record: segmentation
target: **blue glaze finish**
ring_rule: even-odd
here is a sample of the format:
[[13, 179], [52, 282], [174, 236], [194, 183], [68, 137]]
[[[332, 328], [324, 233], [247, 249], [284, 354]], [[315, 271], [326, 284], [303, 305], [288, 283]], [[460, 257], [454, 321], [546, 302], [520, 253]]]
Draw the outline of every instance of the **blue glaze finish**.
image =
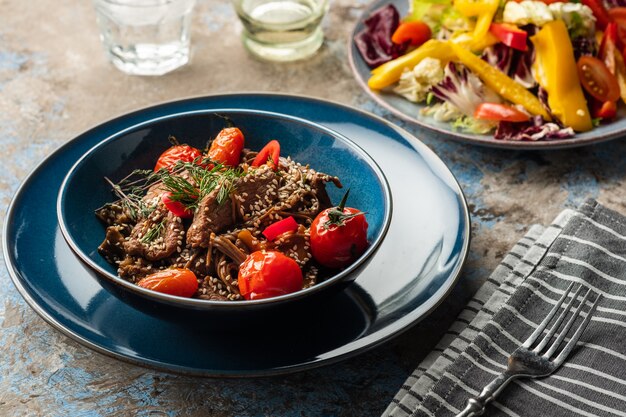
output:
[[450, 123], [438, 122], [427, 116], [420, 114], [420, 111], [425, 105], [413, 103], [396, 94], [371, 90], [367, 85], [371, 70], [362, 58], [352, 39], [355, 35], [363, 30], [365, 17], [384, 5], [391, 4], [397, 8], [401, 16], [406, 16], [410, 2], [403, 0], [377, 0], [372, 2], [366, 7], [351, 34], [348, 49], [348, 57], [356, 80], [368, 95], [377, 103], [388, 110], [396, 116], [414, 123], [426, 129], [431, 137], [433, 136], [440, 140], [454, 140], [473, 144], [500, 148], [517, 149], [557, 149], [577, 147], [606, 141], [622, 137], [626, 132], [626, 111], [622, 106], [618, 112], [618, 116], [615, 122], [606, 124], [587, 132], [577, 133], [573, 138], [544, 141], [506, 141], [494, 139], [492, 134], [486, 135], [478, 135], [455, 130]]
[[[442, 162], [429, 149], [407, 133], [374, 117], [348, 107], [304, 97], [264, 94], [234, 94], [193, 99], [161, 105], [133, 113], [100, 126], [101, 137], [71, 141], [44, 161], [22, 186], [11, 206], [3, 234], [5, 258], [15, 284], [26, 301], [53, 326], [82, 343], [101, 352], [136, 363], [172, 371], [205, 375], [243, 376], [286, 373], [335, 362], [355, 355], [376, 346], [401, 332], [430, 313], [449, 292], [458, 278], [469, 244], [469, 220], [464, 200], [457, 182]], [[101, 139], [148, 119], [179, 111], [244, 107], [309, 118], [353, 139], [375, 159], [387, 177], [394, 197], [394, 213], [387, 237], [368, 266], [347, 289], [326, 298], [322, 304], [298, 304], [293, 315], [272, 318], [285, 324], [290, 330], [236, 332], [223, 329], [216, 332], [210, 323], [164, 322], [131, 308], [103, 288], [75, 258], [58, 229], [55, 216], [47, 208], [54, 204], [60, 182], [77, 159]]]
[[[277, 305], [298, 301], [313, 294], [317, 296], [355, 279], [379, 247], [388, 229], [392, 211], [390, 190], [384, 175], [371, 157], [349, 139], [333, 131], [298, 118], [267, 112], [248, 110], [212, 109], [207, 111], [177, 112], [152, 119], [148, 118], [142, 123], [127, 128], [122, 122], [123, 130], [101, 141], [84, 155], [72, 168], [61, 185], [57, 207], [60, 229], [73, 251], [95, 272], [94, 276], [107, 281], [102, 284], [119, 294], [121, 298], [135, 307], [164, 318], [171, 319], [173, 315], [187, 315], [190, 309], [202, 314], [222, 310], [224, 314], [257, 312], [262, 308], [273, 308]], [[200, 149], [226, 125], [223, 116], [229, 119], [244, 132], [247, 148], [259, 150], [272, 138], [280, 140], [282, 156], [291, 156], [293, 160], [306, 164], [317, 170], [341, 178], [344, 186], [355, 190], [349, 200], [349, 205], [367, 211], [369, 247], [363, 255], [348, 267], [311, 288], [274, 298], [250, 301], [215, 301], [177, 297], [159, 293], [141, 288], [117, 277], [117, 267], [109, 263], [95, 251], [104, 238], [104, 227], [94, 214], [96, 209], [115, 199], [109, 184], [104, 181], [105, 177], [117, 182], [136, 169], [151, 170], [160, 154], [170, 146], [166, 136], [172, 135], [180, 141]], [[88, 143], [101, 137], [100, 128], [96, 127], [74, 140]], [[345, 191], [330, 184], [327, 188], [331, 200], [337, 204]], [[163, 308], [155, 308], [154, 303], [161, 303]]]

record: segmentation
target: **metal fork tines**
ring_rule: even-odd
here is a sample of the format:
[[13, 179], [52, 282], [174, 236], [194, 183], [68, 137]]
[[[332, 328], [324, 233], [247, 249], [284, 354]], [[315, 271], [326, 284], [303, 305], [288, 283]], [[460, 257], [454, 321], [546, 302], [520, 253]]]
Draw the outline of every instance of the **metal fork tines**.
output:
[[[561, 366], [574, 348], [588, 325], [601, 298], [601, 294], [595, 295], [595, 299], [586, 313], [583, 312], [584, 308], [593, 297], [592, 290], [588, 289], [576, 307], [575, 304], [583, 290], [583, 284], [579, 285], [577, 289], [556, 319], [553, 320], [572, 291], [575, 283], [571, 283], [555, 305], [545, 318], [523, 344], [509, 356], [507, 370], [500, 375], [484, 388], [478, 396], [469, 400], [465, 409], [455, 417], [464, 417], [477, 416], [484, 413], [486, 405], [498, 395], [508, 383], [517, 378], [526, 377], [535, 378], [548, 376]], [[579, 317], [583, 317], [580, 323], [574, 330], [574, 325]], [[549, 323], [553, 323], [547, 331]], [[538, 340], [545, 332], [545, 336]], [[569, 319], [565, 322], [568, 315]], [[567, 338], [568, 334], [572, 335]]]

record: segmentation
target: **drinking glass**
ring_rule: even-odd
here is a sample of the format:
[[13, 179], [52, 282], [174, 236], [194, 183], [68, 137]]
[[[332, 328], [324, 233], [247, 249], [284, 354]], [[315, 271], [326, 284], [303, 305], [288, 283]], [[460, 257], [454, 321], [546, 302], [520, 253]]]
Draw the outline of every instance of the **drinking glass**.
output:
[[328, 0], [233, 0], [236, 12], [244, 27], [242, 35], [242, 40], [247, 49], [255, 55], [264, 59], [275, 61], [291, 61], [305, 58], [314, 54], [323, 43], [324, 37], [321, 25], [322, 20], [328, 10]]
[[94, 0], [101, 41], [111, 62], [123, 72], [136, 75], [162, 75], [183, 66], [189, 61], [190, 49], [190, 29], [191, 13], [196, 0]]

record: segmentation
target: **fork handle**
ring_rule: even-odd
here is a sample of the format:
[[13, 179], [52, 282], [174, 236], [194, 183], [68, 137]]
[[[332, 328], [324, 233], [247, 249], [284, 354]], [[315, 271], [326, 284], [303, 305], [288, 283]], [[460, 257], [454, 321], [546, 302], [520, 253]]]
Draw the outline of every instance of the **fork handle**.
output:
[[485, 411], [486, 405], [494, 399], [515, 376], [509, 372], [505, 371], [486, 386], [477, 397], [471, 398], [468, 401], [465, 409], [454, 417], [469, 417], [482, 415]]

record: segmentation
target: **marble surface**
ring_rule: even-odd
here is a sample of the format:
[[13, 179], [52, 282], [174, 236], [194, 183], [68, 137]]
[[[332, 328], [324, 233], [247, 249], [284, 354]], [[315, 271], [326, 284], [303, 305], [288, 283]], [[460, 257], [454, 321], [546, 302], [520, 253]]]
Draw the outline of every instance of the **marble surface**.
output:
[[301, 63], [273, 64], [253, 59], [239, 43], [239, 24], [228, 0], [200, 0], [194, 12], [192, 32], [193, 55], [191, 65], [161, 78], [143, 78], [124, 75], [107, 62], [100, 46], [91, 2], [37, 0], [27, 3], [16, 0], [0, 0], [0, 147], [3, 159], [0, 175], [0, 221], [4, 222], [5, 210], [20, 182], [51, 151], [86, 129], [129, 110], [176, 98], [235, 91], [264, 91], [298, 93], [346, 103], [377, 114], [412, 131], [441, 156], [461, 183], [471, 208], [473, 235], [471, 251], [462, 279], [446, 302], [428, 319], [393, 340], [365, 354], [331, 366], [287, 376], [257, 379], [205, 379], [170, 374], [130, 365], [88, 350], [51, 328], [28, 307], [12, 285], [4, 264], [0, 262], [0, 415], [5, 416], [248, 416], [379, 416], [419, 360], [430, 350], [457, 312], [511, 246], [534, 223], [547, 223], [565, 207], [574, 207], [590, 196], [612, 208], [626, 213], [626, 143], [622, 140], [566, 151], [518, 152], [489, 149], [442, 141], [392, 117], [369, 100], [352, 78], [346, 55], [349, 32], [366, 2], [359, 0], [331, 0], [330, 12], [324, 22], [326, 42], [317, 55]]

